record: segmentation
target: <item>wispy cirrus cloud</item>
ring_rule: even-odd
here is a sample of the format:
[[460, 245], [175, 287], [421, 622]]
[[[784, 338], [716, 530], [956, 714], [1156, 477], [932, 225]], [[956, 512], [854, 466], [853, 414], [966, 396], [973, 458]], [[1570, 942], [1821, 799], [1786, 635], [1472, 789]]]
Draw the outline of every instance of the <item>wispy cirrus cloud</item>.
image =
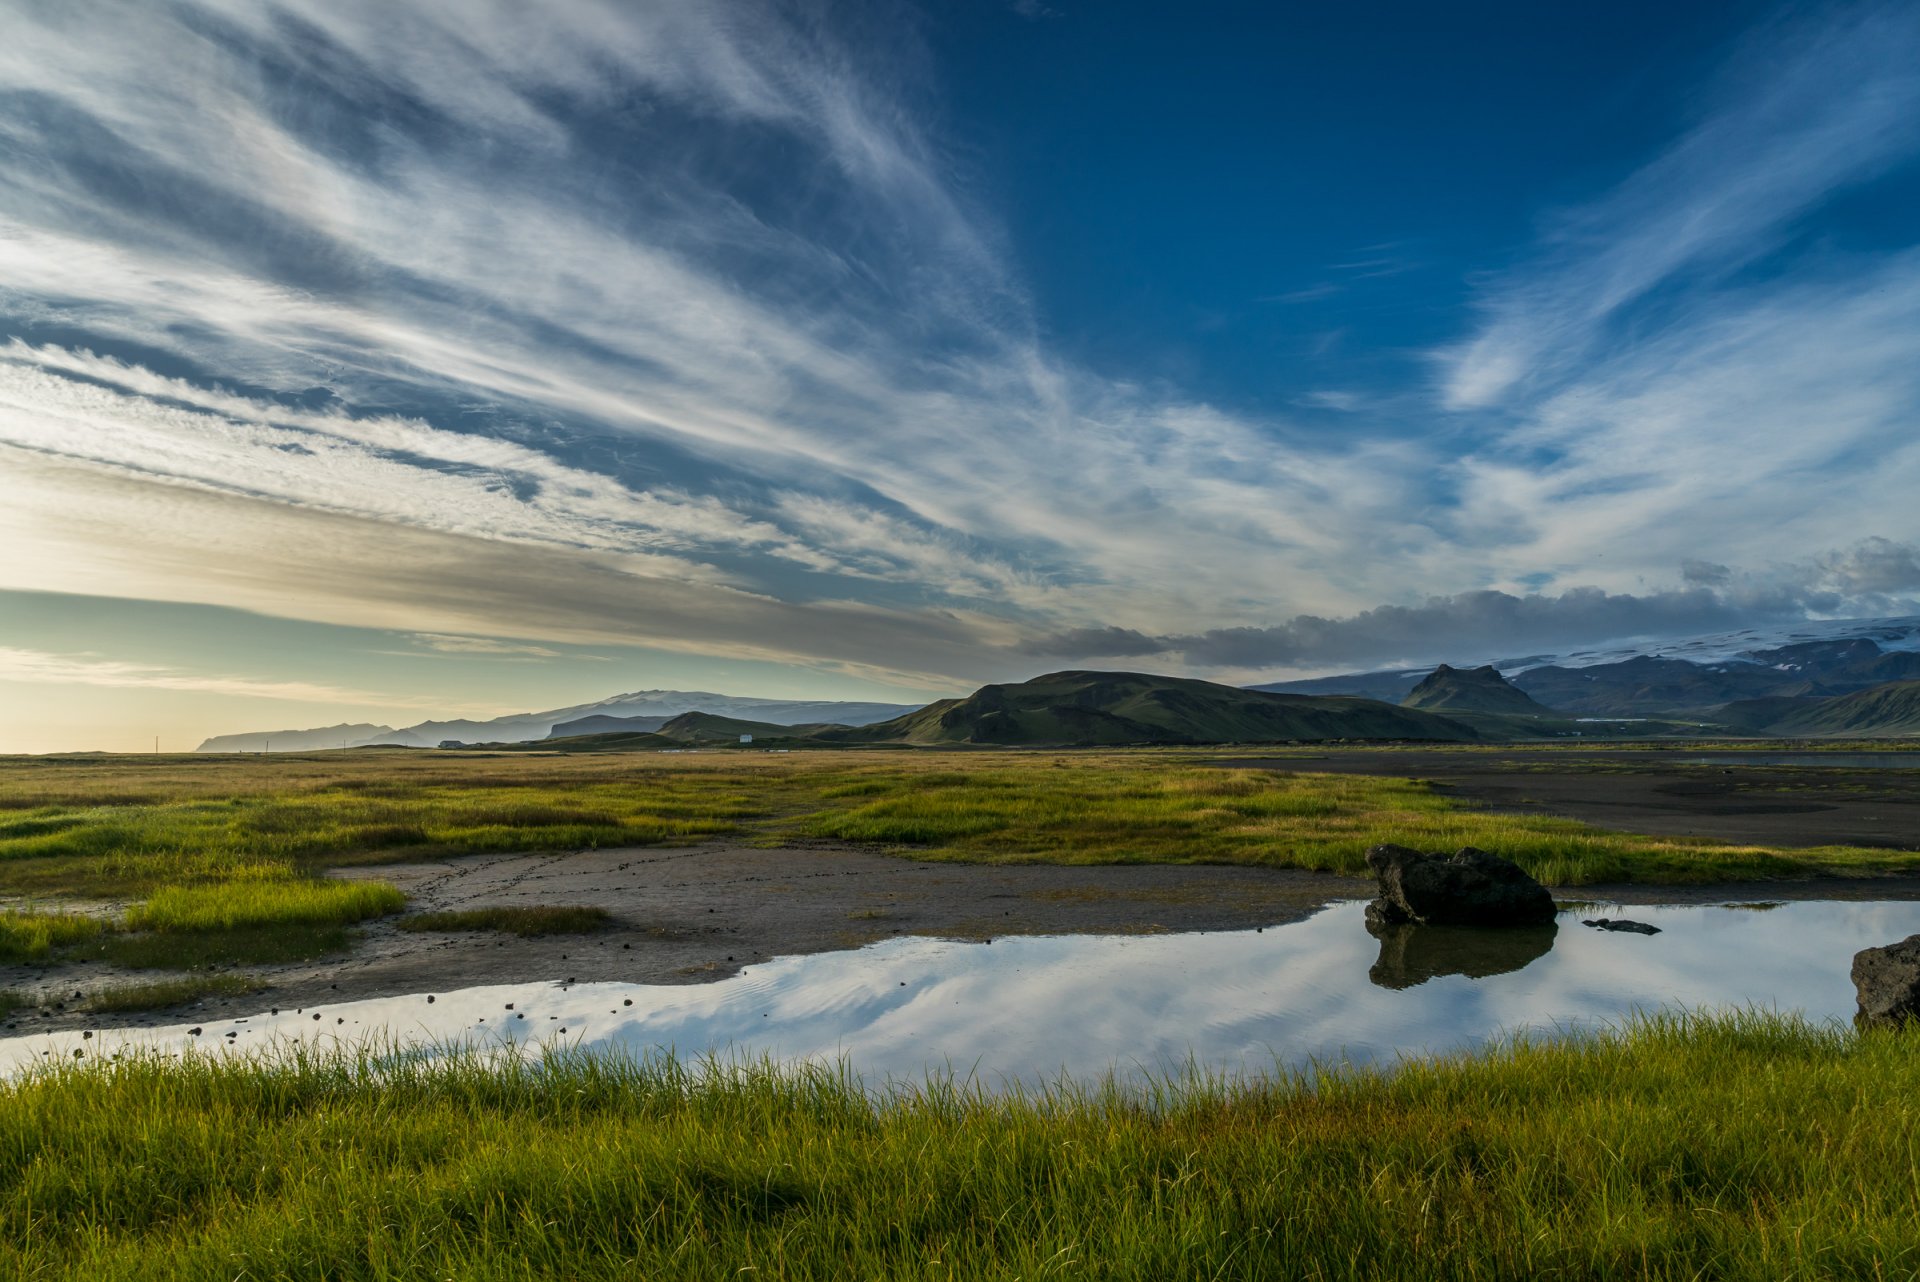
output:
[[[481, 5], [453, 18], [436, 5], [178, 0], [114, 7], [115, 21], [23, 14], [0, 60], [0, 89], [31, 105], [0, 129], [0, 152], [24, 163], [0, 195], [0, 272], [30, 323], [97, 334], [100, 356], [39, 342], [9, 350], [5, 438], [15, 445], [172, 484], [456, 532], [679, 560], [654, 571], [802, 598], [853, 596], [883, 607], [980, 609], [1039, 620], [1076, 612], [1241, 611], [1249, 559], [1279, 571], [1340, 556], [1332, 523], [1404, 507], [1401, 482], [1360, 452], [1312, 449], [1268, 425], [1088, 376], [1047, 354], [990, 218], [966, 203], [947, 160], [915, 123], [911, 90], [783, 6]], [[269, 398], [318, 385], [332, 393], [332, 409], [302, 414]]]
[[1599, 201], [1561, 212], [1523, 265], [1493, 282], [1481, 304], [1485, 319], [1473, 337], [1441, 354], [1442, 393], [1450, 408], [1479, 408], [1550, 383], [1587, 357], [1623, 314], [1675, 279], [1721, 277], [1776, 251], [1791, 234], [1796, 219], [1846, 186], [1872, 179], [1912, 155], [1920, 140], [1920, 18], [1909, 4], [1877, 4], [1797, 17], [1762, 31], [1727, 72], [1715, 108], [1678, 142]]
[[63, 654], [13, 647], [0, 647], [0, 681], [83, 685], [180, 692], [318, 704], [430, 707], [428, 702], [310, 682], [262, 680], [243, 676], [200, 673], [174, 668], [121, 661], [88, 654]]
[[[1356, 389], [1304, 389], [1288, 402], [1342, 411], [1338, 434], [1090, 372], [1053, 350], [1005, 238], [931, 120], [912, 24], [873, 23], [855, 47], [829, 15], [778, 3], [433, 5], [409, 0], [124, 0], [15, 10], [0, 50], [0, 318], [17, 338], [0, 348], [0, 586], [154, 596], [529, 647], [618, 641], [798, 663], [932, 688], [1000, 675], [1063, 635], [1225, 672], [1257, 653], [1319, 653], [1323, 645], [1238, 645], [1297, 618], [1393, 622], [1374, 606], [1593, 583], [1604, 598], [1656, 596], [1682, 559], [1762, 567], [1876, 532], [1901, 537], [1920, 458], [1897, 428], [1914, 405], [1920, 266], [1900, 254], [1734, 279], [1786, 240], [1804, 210], [1914, 154], [1919, 37], [1905, 8], [1851, 9], [1759, 75], [1738, 66], [1700, 124], [1617, 189], [1568, 214], [1487, 293], [1472, 333], [1439, 357], [1448, 426]], [[1406, 267], [1390, 245], [1336, 265], [1344, 280]], [[1338, 298], [1310, 284], [1288, 301]]]

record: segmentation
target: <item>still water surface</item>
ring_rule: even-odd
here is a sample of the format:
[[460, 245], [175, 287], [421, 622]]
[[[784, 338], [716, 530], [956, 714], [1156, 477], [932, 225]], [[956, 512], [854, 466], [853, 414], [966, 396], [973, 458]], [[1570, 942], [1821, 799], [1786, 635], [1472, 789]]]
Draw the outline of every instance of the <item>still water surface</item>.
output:
[[[1557, 928], [1512, 932], [1455, 932], [1416, 927], [1381, 940], [1368, 933], [1359, 903], [1336, 904], [1301, 922], [1259, 931], [1170, 935], [1000, 938], [988, 943], [901, 938], [854, 951], [775, 959], [720, 982], [682, 986], [528, 983], [351, 1003], [201, 1021], [198, 1037], [185, 1026], [0, 1040], [0, 1070], [131, 1047], [223, 1053], [381, 1041], [427, 1050], [458, 1040], [535, 1056], [552, 1045], [634, 1054], [660, 1051], [848, 1062], [871, 1083], [950, 1069], [987, 1085], [1175, 1071], [1190, 1060], [1209, 1070], [1241, 1073], [1330, 1061], [1373, 1062], [1467, 1047], [1515, 1029], [1575, 1030], [1661, 1006], [1764, 1006], [1824, 1020], [1850, 1017], [1855, 1005], [1848, 973], [1853, 952], [1920, 933], [1920, 902], [1800, 902], [1771, 906], [1592, 907], [1561, 915]], [[1658, 936], [1608, 933], [1583, 926], [1579, 919], [1604, 915], [1657, 924]]]

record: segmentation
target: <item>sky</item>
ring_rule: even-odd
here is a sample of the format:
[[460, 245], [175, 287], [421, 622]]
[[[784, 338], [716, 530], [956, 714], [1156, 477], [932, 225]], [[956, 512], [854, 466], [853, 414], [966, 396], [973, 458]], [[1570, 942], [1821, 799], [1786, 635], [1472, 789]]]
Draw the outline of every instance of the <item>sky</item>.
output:
[[940, 3], [580, 0], [0, 0], [0, 751], [187, 748], [211, 733], [532, 711], [649, 687], [908, 702], [1065, 667], [1128, 667], [1242, 682], [1822, 618], [1920, 612], [1920, 6], [1900, 4], [1360, 3], [1341, 5], [955, 0]]

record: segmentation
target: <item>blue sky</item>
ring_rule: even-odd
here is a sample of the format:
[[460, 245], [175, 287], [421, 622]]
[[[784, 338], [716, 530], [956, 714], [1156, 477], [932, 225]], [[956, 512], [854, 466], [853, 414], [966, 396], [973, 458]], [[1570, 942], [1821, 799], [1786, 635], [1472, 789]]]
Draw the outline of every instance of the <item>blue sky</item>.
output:
[[1920, 480], [1920, 9], [1899, 5], [1624, 4], [851, 4], [144, 0], [78, 6], [10, 2], [0, 64], [0, 748], [113, 747], [268, 726], [504, 711], [675, 685], [798, 697], [929, 697], [1067, 665], [1136, 666], [1233, 680], [1514, 652], [1812, 616], [1920, 612], [1912, 496]]

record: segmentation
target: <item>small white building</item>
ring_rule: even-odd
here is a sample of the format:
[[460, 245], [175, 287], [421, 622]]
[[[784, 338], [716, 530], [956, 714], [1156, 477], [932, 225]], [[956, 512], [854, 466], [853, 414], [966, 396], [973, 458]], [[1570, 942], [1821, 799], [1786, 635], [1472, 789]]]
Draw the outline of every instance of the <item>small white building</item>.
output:
[[739, 736], [739, 743], [743, 745], [750, 745], [753, 741], [753, 736], [750, 734], [743, 734]]

